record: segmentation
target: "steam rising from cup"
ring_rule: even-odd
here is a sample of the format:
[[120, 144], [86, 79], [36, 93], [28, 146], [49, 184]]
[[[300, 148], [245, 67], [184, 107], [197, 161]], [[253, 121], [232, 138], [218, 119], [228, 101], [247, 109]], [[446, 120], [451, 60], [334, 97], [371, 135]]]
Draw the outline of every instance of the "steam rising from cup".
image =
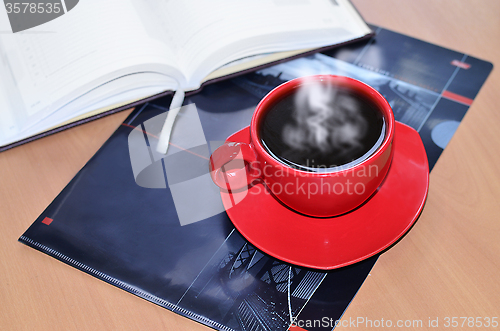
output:
[[291, 149], [303, 153], [320, 153], [325, 154], [334, 153], [339, 156], [355, 153], [364, 148], [362, 141], [368, 130], [368, 123], [361, 111], [361, 106], [357, 99], [351, 95], [339, 91], [335, 86], [315, 81], [310, 81], [302, 86], [296, 94], [294, 111], [292, 115], [294, 121], [285, 125], [282, 132], [282, 139]]

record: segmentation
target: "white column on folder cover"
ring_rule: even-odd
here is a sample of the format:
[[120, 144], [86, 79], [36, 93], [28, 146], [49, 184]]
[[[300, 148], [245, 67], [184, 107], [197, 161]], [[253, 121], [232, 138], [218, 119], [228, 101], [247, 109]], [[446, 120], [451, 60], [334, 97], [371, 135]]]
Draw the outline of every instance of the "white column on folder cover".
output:
[[157, 147], [157, 152], [159, 153], [166, 154], [169, 146], [170, 138], [175, 120], [184, 100], [185, 93], [183, 89], [178, 89], [175, 93], [172, 100], [164, 125], [160, 134], [159, 141]]
[[[171, 144], [167, 154], [162, 154], [157, 152], [158, 135], [165, 122], [168, 112], [164, 112], [143, 122], [130, 132], [128, 138], [129, 154], [135, 181], [138, 186], [151, 189], [169, 189], [181, 227], [182, 226], [201, 221], [223, 212], [225, 208], [220, 197], [220, 189], [213, 183], [209, 170], [209, 161], [210, 151], [220, 146], [225, 141], [211, 141], [207, 143], [200, 117], [195, 103], [182, 106], [175, 121], [175, 127], [170, 138]], [[236, 205], [246, 196], [246, 192], [240, 192], [231, 204]]]

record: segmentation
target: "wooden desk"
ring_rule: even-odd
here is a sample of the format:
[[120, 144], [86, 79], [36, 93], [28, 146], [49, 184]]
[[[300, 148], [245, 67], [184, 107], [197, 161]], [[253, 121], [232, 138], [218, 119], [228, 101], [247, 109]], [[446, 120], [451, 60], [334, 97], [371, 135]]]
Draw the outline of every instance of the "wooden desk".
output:
[[[500, 317], [500, 239], [500, 171], [498, 151], [500, 147], [500, 75], [494, 70], [432, 172], [429, 196], [421, 218], [405, 238], [381, 257], [345, 314], [344, 320], [362, 318], [374, 320], [422, 320], [425, 330], [429, 320], [439, 318], [439, 329], [454, 329], [444, 327], [444, 317]], [[64, 187], [129, 113], [127, 111], [66, 131], [0, 154], [0, 281], [0, 330], [209, 330], [203, 326], [107, 284], [17, 242], [18, 238]], [[499, 64], [500, 60], [500, 0], [442, 0], [408, 1], [394, 0], [352, 0], [368, 22]], [[478, 328], [465, 326], [454, 330], [474, 330]], [[384, 329], [359, 327], [355, 329]]]

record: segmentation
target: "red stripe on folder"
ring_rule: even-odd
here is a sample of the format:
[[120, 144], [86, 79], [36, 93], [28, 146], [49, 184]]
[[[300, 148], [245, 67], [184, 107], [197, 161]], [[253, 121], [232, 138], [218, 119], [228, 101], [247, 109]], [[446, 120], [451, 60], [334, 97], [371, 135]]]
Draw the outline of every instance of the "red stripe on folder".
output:
[[295, 325], [293, 325], [287, 330], [292, 331], [308, 331]]
[[468, 69], [472, 66], [469, 64], [458, 60], [454, 60], [450, 63], [453, 65], [463, 69]]
[[473, 100], [474, 99], [467, 98], [463, 96], [445, 90], [442, 94], [443, 97], [454, 101], [462, 103], [469, 106], [472, 104]]
[[46, 217], [42, 220], [43, 225], [44, 224], [49, 225], [53, 222], [53, 219]]

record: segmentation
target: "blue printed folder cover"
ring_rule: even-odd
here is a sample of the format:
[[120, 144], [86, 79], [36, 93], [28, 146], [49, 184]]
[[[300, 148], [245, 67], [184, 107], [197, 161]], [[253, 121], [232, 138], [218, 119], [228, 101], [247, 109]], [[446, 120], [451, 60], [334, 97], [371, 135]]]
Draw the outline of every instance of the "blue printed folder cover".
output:
[[[170, 96], [139, 106], [21, 237], [20, 241], [113, 285], [189, 318], [219, 330], [288, 330], [293, 322], [308, 330], [332, 330], [353, 298], [377, 260], [377, 255], [350, 266], [326, 272], [289, 265], [262, 253], [246, 241], [235, 229], [223, 209], [218, 190], [210, 181], [208, 170], [208, 157], [230, 134], [248, 125], [254, 109], [261, 98], [276, 86], [290, 79], [311, 74], [339, 74], [356, 78], [376, 88], [391, 103], [396, 119], [416, 129], [424, 142], [431, 170], [492, 69], [491, 63], [384, 29], [372, 25], [377, 35], [367, 41], [283, 63], [263, 70], [207, 86], [200, 92], [187, 97], [175, 127], [170, 151], [161, 158], [153, 150], [170, 101]], [[325, 322], [312, 325], [297, 322], [313, 320]]]

